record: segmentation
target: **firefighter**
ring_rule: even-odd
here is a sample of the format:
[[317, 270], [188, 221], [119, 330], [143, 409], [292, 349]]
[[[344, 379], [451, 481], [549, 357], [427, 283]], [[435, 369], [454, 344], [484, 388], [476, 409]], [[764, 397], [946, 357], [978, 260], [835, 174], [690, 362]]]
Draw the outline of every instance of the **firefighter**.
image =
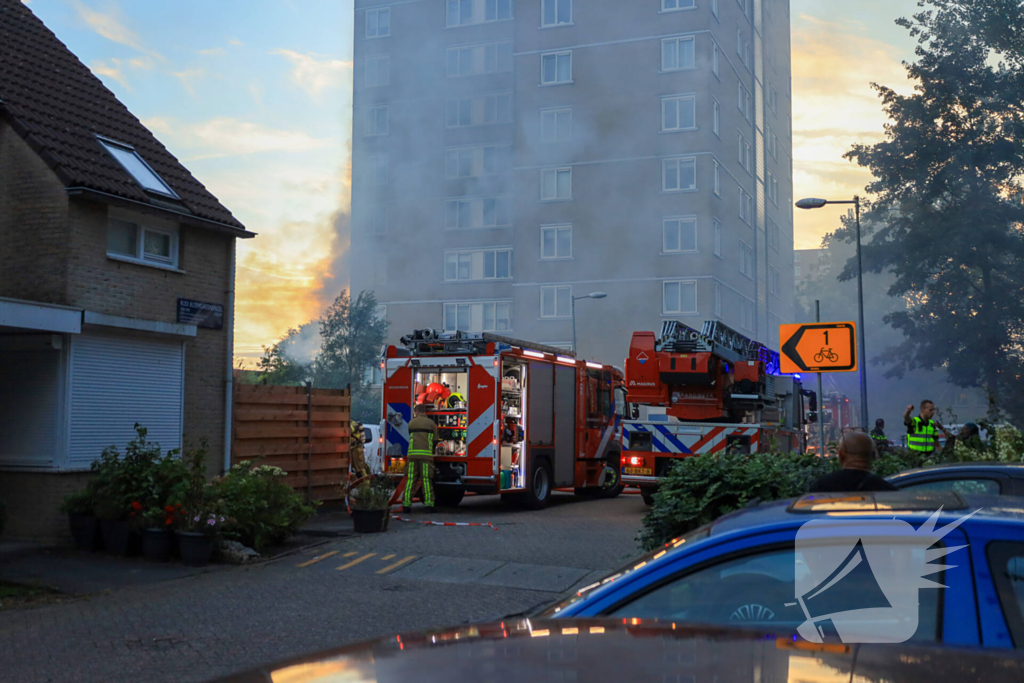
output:
[[920, 405], [920, 416], [910, 417], [915, 405], [908, 405], [903, 416], [907, 431], [907, 446], [910, 451], [924, 455], [932, 455], [938, 446], [939, 431], [948, 438], [949, 434], [938, 422], [932, 419], [936, 412], [934, 404], [931, 400], [923, 400]]
[[870, 432], [870, 436], [874, 441], [877, 449], [879, 453], [883, 453], [888, 449], [889, 443], [884, 431], [885, 423], [883, 419], [876, 419], [875, 428]]
[[360, 478], [368, 476], [370, 471], [365, 459], [364, 452], [364, 448], [365, 434], [363, 425], [359, 422], [354, 420], [350, 422], [350, 448], [349, 448], [351, 467], [350, 469]]
[[417, 480], [421, 481], [423, 486], [423, 501], [427, 512], [434, 511], [434, 494], [432, 476], [434, 450], [439, 441], [439, 432], [437, 424], [427, 416], [428, 406], [420, 403], [414, 410], [415, 417], [409, 424], [410, 441], [409, 445], [405, 487], [403, 499], [403, 512], [407, 513], [411, 512], [413, 492]]

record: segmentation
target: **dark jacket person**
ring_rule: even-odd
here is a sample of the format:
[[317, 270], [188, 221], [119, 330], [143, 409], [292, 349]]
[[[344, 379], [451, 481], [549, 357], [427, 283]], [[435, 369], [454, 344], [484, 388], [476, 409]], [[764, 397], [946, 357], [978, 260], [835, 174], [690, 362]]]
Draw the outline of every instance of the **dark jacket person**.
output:
[[872, 438], [867, 434], [860, 432], [854, 432], [843, 435], [838, 448], [838, 456], [841, 470], [816, 478], [809, 487], [809, 493], [887, 491], [895, 491], [897, 488], [871, 471], [877, 454]]

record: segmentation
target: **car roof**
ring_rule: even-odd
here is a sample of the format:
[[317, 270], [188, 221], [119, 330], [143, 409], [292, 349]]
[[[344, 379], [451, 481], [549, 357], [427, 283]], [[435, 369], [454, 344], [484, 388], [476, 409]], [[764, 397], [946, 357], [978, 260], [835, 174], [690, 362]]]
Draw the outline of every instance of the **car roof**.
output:
[[947, 470], [974, 470], [1010, 473], [1015, 476], [1024, 476], [1024, 463], [1010, 463], [994, 461], [987, 461], [983, 462], [940, 463], [903, 471], [887, 477], [887, 480], [892, 481], [908, 476], [926, 472], [933, 472]]

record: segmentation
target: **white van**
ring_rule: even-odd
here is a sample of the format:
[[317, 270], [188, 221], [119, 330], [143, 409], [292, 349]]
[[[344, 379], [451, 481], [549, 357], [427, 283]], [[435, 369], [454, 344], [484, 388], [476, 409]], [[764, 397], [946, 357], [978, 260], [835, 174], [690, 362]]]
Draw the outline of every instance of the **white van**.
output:
[[383, 469], [383, 438], [382, 434], [383, 422], [379, 425], [364, 425], [364, 457], [371, 472], [377, 474], [382, 473]]

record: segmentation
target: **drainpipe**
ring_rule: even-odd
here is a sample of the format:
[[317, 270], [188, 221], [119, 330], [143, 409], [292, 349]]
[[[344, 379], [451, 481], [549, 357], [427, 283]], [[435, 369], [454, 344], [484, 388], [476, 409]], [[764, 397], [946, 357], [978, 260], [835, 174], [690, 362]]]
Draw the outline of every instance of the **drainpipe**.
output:
[[227, 348], [224, 439], [223, 472], [227, 472], [231, 466], [232, 417], [233, 401], [233, 341], [236, 249], [236, 240], [232, 238], [230, 249], [230, 277], [227, 295], [226, 309], [228, 313], [227, 328]]

